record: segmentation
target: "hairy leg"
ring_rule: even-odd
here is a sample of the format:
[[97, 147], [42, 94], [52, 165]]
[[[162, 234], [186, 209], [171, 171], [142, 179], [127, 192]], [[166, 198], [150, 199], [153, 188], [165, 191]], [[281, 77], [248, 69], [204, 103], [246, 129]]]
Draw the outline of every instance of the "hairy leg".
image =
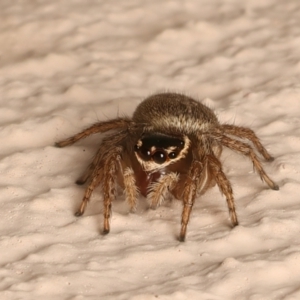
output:
[[192, 163], [185, 185], [183, 193], [183, 208], [181, 225], [181, 229], [179, 237], [179, 239], [182, 243], [185, 240], [187, 227], [192, 209], [195, 199], [200, 179], [200, 176], [202, 172], [203, 168], [203, 164], [196, 160], [195, 159]]
[[234, 226], [238, 225], [238, 221], [235, 209], [233, 191], [230, 183], [223, 171], [222, 166], [218, 158], [212, 154], [207, 156], [208, 162], [209, 167], [216, 182], [221, 192], [226, 198], [228, 208], [232, 224]]
[[78, 210], [75, 214], [75, 216], [79, 217], [79, 216], [83, 215], [84, 212], [88, 202], [95, 188], [100, 184], [103, 177], [103, 173], [101, 169], [97, 169], [90, 183], [86, 189], [84, 195], [82, 202]]
[[128, 119], [121, 118], [117, 118], [115, 119], [96, 123], [79, 133], [75, 134], [75, 135], [68, 138], [59, 142], [55, 143], [56, 148], [57, 147], [64, 147], [73, 144], [79, 140], [87, 137], [92, 134], [105, 132], [111, 130], [121, 129], [125, 129], [129, 127], [129, 125], [133, 122]]
[[252, 147], [247, 144], [224, 135], [220, 135], [215, 137], [220, 140], [220, 141], [223, 146], [225, 146], [242, 154], [249, 157], [252, 161], [254, 168], [258, 173], [262, 180], [267, 183], [270, 188], [274, 190], [279, 190], [279, 186], [271, 180], [264, 170], [257, 156], [252, 148]]
[[222, 129], [223, 129], [225, 134], [230, 134], [228, 135], [236, 136], [243, 139], [247, 139], [251, 141], [261, 155], [268, 161], [273, 161], [274, 159], [268, 152], [260, 142], [259, 139], [253, 131], [249, 128], [242, 127], [231, 125], [222, 125]]
[[102, 156], [102, 152], [103, 150], [101, 146], [100, 147], [97, 152], [93, 159], [93, 160], [89, 165], [88, 167], [82, 176], [76, 180], [76, 184], [81, 185], [85, 183], [92, 175], [94, 171], [97, 166], [100, 168], [102, 166], [98, 166]]
[[127, 136], [127, 130], [125, 130], [118, 133], [115, 133], [104, 138], [97, 152], [92, 161], [84, 173], [76, 182], [76, 184], [81, 185], [85, 183], [89, 178], [91, 178], [93, 173], [96, 168], [103, 168], [102, 158], [108, 153], [112, 151], [114, 151], [115, 145], [119, 145]]
[[116, 174], [119, 163], [120, 158], [120, 154], [123, 148], [119, 147], [113, 152], [109, 153], [105, 158], [103, 173], [104, 171], [103, 182], [103, 199], [104, 209], [103, 213], [104, 217], [103, 234], [108, 234], [110, 230], [110, 226], [109, 221], [110, 220], [112, 203], [115, 198], [116, 186]]

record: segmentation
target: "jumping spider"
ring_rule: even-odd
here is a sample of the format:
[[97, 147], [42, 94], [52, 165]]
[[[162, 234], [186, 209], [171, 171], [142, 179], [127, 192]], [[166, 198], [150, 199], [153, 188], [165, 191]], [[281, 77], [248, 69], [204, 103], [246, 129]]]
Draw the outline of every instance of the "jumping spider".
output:
[[259, 153], [268, 161], [274, 160], [251, 129], [227, 124], [221, 125], [213, 111], [203, 104], [185, 95], [174, 93], [159, 93], [146, 98], [136, 109], [132, 118], [117, 118], [97, 123], [77, 134], [65, 140], [56, 143], [56, 147], [64, 147], [72, 144], [83, 138], [96, 133], [110, 132], [103, 140], [92, 162], [77, 184], [88, 182], [80, 208], [75, 215], [82, 216], [93, 191], [97, 186], [101, 185], [103, 190], [104, 213], [104, 234], [109, 233], [110, 227], [109, 221], [111, 213], [111, 208], [115, 195], [116, 183], [124, 189], [127, 201], [131, 209], [135, 210], [139, 193], [150, 198], [152, 208], [157, 208], [168, 193], [183, 201], [183, 210], [179, 240], [184, 241], [192, 207], [197, 193], [203, 193], [216, 183], [226, 199], [232, 224], [235, 227], [238, 223], [231, 184], [224, 173], [219, 159], [223, 146], [249, 157], [255, 169], [261, 178], [273, 190], [280, 189], [266, 174], [252, 146], [242, 140], [249, 140]]

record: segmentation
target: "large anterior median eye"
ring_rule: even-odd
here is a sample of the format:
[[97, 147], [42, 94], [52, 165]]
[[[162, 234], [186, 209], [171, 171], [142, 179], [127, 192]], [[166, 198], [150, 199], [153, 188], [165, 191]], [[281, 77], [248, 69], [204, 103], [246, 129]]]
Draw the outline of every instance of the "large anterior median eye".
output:
[[161, 164], [165, 162], [166, 160], [166, 154], [164, 152], [160, 151], [156, 151], [152, 156], [153, 159], [156, 163]]

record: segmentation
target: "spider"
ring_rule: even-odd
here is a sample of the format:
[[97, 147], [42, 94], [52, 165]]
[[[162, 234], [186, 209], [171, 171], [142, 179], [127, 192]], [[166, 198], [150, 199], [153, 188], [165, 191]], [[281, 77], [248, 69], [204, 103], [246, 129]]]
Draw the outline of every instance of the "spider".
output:
[[83, 131], [69, 138], [56, 143], [56, 147], [64, 147], [72, 144], [92, 134], [110, 132], [103, 139], [97, 152], [84, 174], [75, 183], [80, 184], [88, 183], [81, 205], [75, 215], [80, 217], [84, 212], [93, 191], [97, 186], [101, 185], [103, 191], [104, 217], [103, 234], [109, 234], [112, 203], [116, 197], [116, 188], [117, 184], [123, 188], [127, 201], [132, 211], [136, 209], [139, 194], [149, 198], [152, 208], [158, 207], [169, 193], [183, 202], [183, 207], [179, 240], [184, 242], [190, 216], [197, 194], [202, 194], [209, 188], [216, 184], [226, 199], [232, 226], [238, 225], [238, 220], [236, 212], [232, 187], [230, 182], [224, 173], [219, 159], [222, 151], [222, 147], [226, 147], [250, 158], [256, 171], [264, 182], [273, 190], [279, 190], [278, 185], [271, 180], [264, 170], [253, 148], [268, 161], [274, 160], [262, 145], [253, 131], [248, 128], [225, 124], [220, 124], [216, 116], [210, 108], [186, 95], [175, 93], [160, 93], [150, 96], [140, 103], [133, 114], [132, 118], [117, 118], [96, 123]]

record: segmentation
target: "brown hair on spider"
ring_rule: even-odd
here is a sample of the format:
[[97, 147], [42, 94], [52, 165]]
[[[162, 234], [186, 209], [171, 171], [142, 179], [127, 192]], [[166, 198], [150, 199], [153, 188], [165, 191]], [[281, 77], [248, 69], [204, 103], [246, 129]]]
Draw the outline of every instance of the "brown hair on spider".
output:
[[117, 118], [96, 123], [83, 131], [65, 140], [56, 143], [56, 147], [64, 147], [72, 144], [92, 134], [108, 132], [87, 170], [77, 182], [79, 184], [88, 183], [81, 205], [75, 215], [80, 217], [83, 213], [94, 189], [100, 185], [103, 191], [104, 217], [103, 233], [107, 234], [110, 230], [109, 218], [110, 219], [112, 203], [116, 196], [115, 189], [117, 184], [124, 189], [127, 202], [132, 210], [136, 209], [138, 196], [141, 194], [150, 199], [151, 205], [154, 209], [161, 204], [168, 192], [183, 203], [179, 240], [184, 242], [190, 216], [197, 194], [202, 194], [210, 187], [217, 184], [221, 192], [226, 198], [232, 225], [237, 226], [238, 222], [231, 183], [223, 171], [220, 157], [223, 146], [248, 157], [252, 161], [254, 168], [262, 180], [273, 190], [278, 190], [279, 186], [271, 180], [264, 170], [256, 152], [268, 161], [273, 159], [250, 128], [226, 124], [220, 124], [212, 110], [200, 102], [182, 94], [176, 93], [161, 93], [150, 96], [140, 103], [131, 118]]

